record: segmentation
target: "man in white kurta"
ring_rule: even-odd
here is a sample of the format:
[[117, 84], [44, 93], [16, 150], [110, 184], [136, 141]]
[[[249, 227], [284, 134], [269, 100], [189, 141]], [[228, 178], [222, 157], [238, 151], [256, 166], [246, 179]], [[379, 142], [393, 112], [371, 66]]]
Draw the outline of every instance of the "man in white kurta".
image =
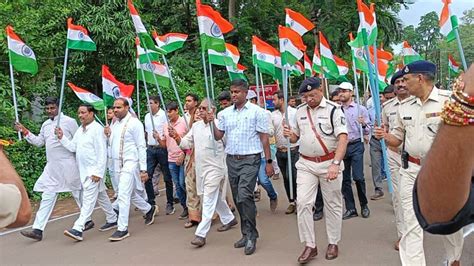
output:
[[[42, 199], [31, 230], [25, 230], [20, 233], [24, 236], [38, 241], [42, 241], [42, 236], [48, 220], [54, 208], [58, 193], [65, 192], [71, 192], [80, 208], [81, 204], [80, 195], [81, 185], [78, 169], [74, 154], [63, 147], [55, 135], [55, 129], [58, 119], [58, 103], [57, 98], [48, 97], [45, 102], [45, 109], [48, 119], [42, 124], [39, 135], [35, 135], [20, 123], [15, 124], [16, 129], [21, 132], [27, 141], [31, 144], [38, 147], [46, 146], [46, 156], [47, 162], [43, 172], [36, 182], [33, 190], [37, 192], [42, 192]], [[77, 122], [73, 119], [61, 113], [60, 125], [66, 137], [72, 138], [78, 127]]]
[[128, 229], [128, 224], [130, 205], [131, 201], [145, 216], [145, 224], [149, 225], [153, 224], [155, 215], [157, 211], [156, 205], [151, 205], [140, 195], [144, 194], [144, 187], [143, 182], [147, 181], [146, 146], [143, 124], [129, 113], [129, 105], [127, 99], [117, 98], [114, 103], [114, 112], [117, 119], [110, 127], [106, 127], [105, 132], [109, 138], [114, 176], [118, 178], [118, 197], [114, 204], [114, 209], [118, 208], [118, 230], [108, 239], [112, 241], [119, 241], [129, 236]]
[[103, 127], [94, 120], [94, 110], [91, 105], [83, 104], [79, 108], [78, 115], [82, 125], [76, 132], [72, 140], [64, 137], [61, 129], [57, 129], [57, 136], [63, 146], [70, 151], [76, 153], [76, 160], [78, 164], [80, 177], [82, 185], [82, 205], [79, 216], [72, 229], [63, 231], [65, 235], [79, 241], [83, 240], [82, 234], [87, 218], [91, 216], [97, 201], [106, 215], [106, 224], [99, 229], [102, 231], [107, 231], [117, 226], [117, 214], [112, 210], [112, 205], [105, 189], [105, 176], [107, 156], [106, 138], [103, 132]]
[[196, 246], [200, 247], [204, 245], [206, 236], [210, 228], [214, 212], [217, 212], [224, 227], [229, 228], [237, 224], [237, 221], [231, 211], [225, 199], [225, 179], [227, 174], [225, 159], [224, 146], [222, 141], [214, 141], [206, 115], [209, 105], [207, 100], [203, 100], [199, 108], [200, 115], [203, 120], [195, 122], [189, 132], [182, 138], [175, 132], [171, 129], [171, 134], [179, 145], [180, 149], [190, 149], [194, 147], [195, 155], [196, 187], [198, 195], [203, 197], [202, 206], [202, 219], [195, 232], [196, 238], [190, 243]]

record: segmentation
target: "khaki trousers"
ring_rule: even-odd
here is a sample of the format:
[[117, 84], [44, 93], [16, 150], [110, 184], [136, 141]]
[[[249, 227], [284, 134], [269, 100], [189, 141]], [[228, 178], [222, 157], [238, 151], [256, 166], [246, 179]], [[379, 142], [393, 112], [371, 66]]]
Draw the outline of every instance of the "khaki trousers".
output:
[[341, 238], [343, 203], [341, 188], [342, 186], [342, 174], [343, 166], [341, 163], [341, 171], [336, 179], [331, 181], [326, 181], [327, 170], [331, 163], [331, 160], [319, 163], [312, 162], [301, 157], [296, 164], [297, 172], [297, 218], [300, 241], [305, 243], [308, 247], [314, 248], [316, 244], [314, 228], [313, 213], [314, 202], [317, 195], [318, 188], [318, 184], [320, 185], [324, 204], [324, 212], [326, 220], [326, 226], [327, 236], [329, 244], [338, 244]]
[[401, 159], [401, 155], [387, 148], [388, 160], [388, 165], [389, 165], [392, 182], [393, 189], [392, 198], [392, 203], [394, 211], [397, 233], [399, 240], [402, 236], [403, 228], [402, 230], [403, 222], [403, 218], [400, 200], [400, 177]]
[[[404, 222], [403, 227], [403, 234], [400, 243], [400, 252], [399, 252], [402, 264], [407, 266], [416, 265], [424, 266], [426, 264], [423, 245], [423, 231], [417, 220], [413, 207], [413, 190], [416, 177], [420, 170], [420, 166], [410, 163], [408, 169], [400, 168], [400, 196], [402, 212]], [[443, 241], [445, 248], [448, 262], [451, 263], [456, 260], [460, 259], [462, 253], [463, 241], [462, 229], [457, 232], [450, 235], [443, 236]]]
[[188, 208], [189, 216], [189, 220], [197, 222], [201, 222], [201, 203], [199, 195], [197, 193], [196, 180], [196, 176], [194, 158], [194, 150], [192, 155], [187, 155], [185, 159], [185, 180], [186, 196], [187, 196], [186, 200], [186, 204]]

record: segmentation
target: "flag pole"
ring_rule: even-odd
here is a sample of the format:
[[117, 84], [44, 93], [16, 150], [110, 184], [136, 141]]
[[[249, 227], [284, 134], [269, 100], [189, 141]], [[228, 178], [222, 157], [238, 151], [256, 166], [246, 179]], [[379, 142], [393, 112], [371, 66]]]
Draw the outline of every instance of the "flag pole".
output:
[[457, 42], [458, 48], [462, 62], [464, 70], [465, 71], [467, 71], [468, 67], [467, 66], [466, 60], [465, 58], [463, 49], [460, 38], [458, 28], [454, 28], [455, 33]]
[[[283, 73], [283, 91], [284, 97], [285, 119], [285, 124], [290, 127], [289, 119], [288, 114], [288, 81], [287, 77], [288, 73], [286, 68], [286, 64], [285, 63], [282, 67]], [[288, 174], [290, 195], [290, 199], [293, 199], [293, 188], [294, 184], [293, 183], [292, 173], [291, 152], [291, 148], [290, 139], [291, 138], [287, 137], [287, 155], [288, 161], [287, 159], [288, 164], [287, 169], [288, 167]]]
[[259, 86], [259, 75], [258, 66], [257, 64], [253, 65], [255, 66], [255, 72], [256, 88], [257, 102], [260, 103], [260, 99]]
[[[378, 125], [381, 125], [381, 121], [380, 116], [381, 110], [379, 94], [376, 85], [378, 79], [376, 75], [374, 78], [374, 73], [372, 69], [373, 65], [371, 63], [370, 59], [370, 55], [368, 45], [366, 29], [363, 27], [362, 31], [364, 43], [365, 59], [368, 65], [369, 76], [370, 88], [372, 92], [372, 97], [374, 105], [375, 111], [375, 115]], [[391, 178], [390, 171], [387, 171], [388, 167], [387, 152], [385, 140], [381, 138], [382, 160], [383, 158], [384, 168], [386, 171], [387, 183], [389, 192], [393, 193], [392, 179]], [[377, 68], [377, 52], [376, 45], [374, 42], [374, 58], [375, 68]]]
[[[13, 67], [11, 63], [11, 58], [9, 62], [10, 74], [12, 90], [13, 103], [14, 107], [15, 118], [15, 122], [19, 123], [18, 107], [17, 105], [16, 92], [15, 88], [13, 71]], [[22, 139], [21, 132], [17, 130], [18, 138], [21, 142]]]
[[[137, 112], [139, 120], [140, 120], [140, 104], [139, 89], [139, 85], [140, 83], [138, 78], [136, 81], [137, 97], [136, 95], [137, 99], [136, 101], [137, 103]], [[139, 60], [138, 63], [139, 65]]]
[[210, 86], [212, 99], [216, 98], [215, 97], [214, 86], [213, 77], [212, 64], [209, 58], [209, 54], [208, 53], [209, 66], [209, 70]]
[[263, 99], [264, 109], [267, 110], [266, 98], [265, 89], [264, 85], [263, 80], [262, 72], [260, 70], [259, 74], [261, 87], [262, 91]]
[[[357, 106], [357, 117], [360, 117], [360, 100], [358, 84], [357, 73], [355, 65], [355, 59], [353, 51], [352, 54], [352, 66], [354, 77], [355, 82], [354, 83], [356, 96]], [[364, 142], [363, 137], [363, 130], [361, 125], [359, 122], [359, 130], [361, 138], [361, 142]]]
[[69, 52], [68, 46], [68, 42], [67, 40], [66, 46], [64, 59], [63, 68], [62, 79], [61, 86], [59, 103], [58, 116], [57, 123], [56, 127], [59, 128], [60, 126], [60, 121], [62, 109], [62, 105], [64, 96], [64, 90], [66, 74], [67, 69], [68, 55], [68, 50]]
[[450, 90], [451, 90], [450, 87], [450, 71], [451, 73], [449, 65], [450, 64], [449, 57], [449, 53], [448, 55], [448, 72], [447, 70], [448, 74], [448, 82], [447, 87], [448, 85], [447, 89]]
[[[97, 122], [103, 127], [104, 127], [104, 125], [96, 114], [94, 114], [94, 116]], [[107, 123], [107, 119], [106, 117], [106, 121]]]
[[[208, 79], [206, 65], [205, 55], [205, 51], [203, 48], [201, 52], [202, 57], [202, 61], [205, 79], [205, 85], [207, 97], [207, 99], [210, 107], [211, 101], [209, 89]], [[212, 140], [213, 146], [214, 155], [215, 157], [217, 156], [216, 145], [213, 137], [213, 142]], [[211, 135], [214, 136], [214, 123], [210, 123], [210, 125]], [[208, 110], [209, 114], [211, 112], [211, 108], [209, 108]]]
[[105, 100], [104, 102], [104, 113], [106, 114], [104, 114], [106, 125], [106, 126], [110, 125], [108, 124], [107, 111], [107, 107], [105, 103]]
[[[178, 102], [179, 106], [180, 109], [183, 114], [183, 118], [184, 118], [186, 124], [186, 128], [189, 129], [189, 125], [185, 115], [184, 109], [180, 99], [179, 94], [177, 89], [173, 78], [165, 55], [162, 55], [162, 58], [164, 62], [167, 69], [168, 74], [170, 78], [171, 84], [173, 88], [174, 92]], [[155, 78], [156, 80], [156, 77]]]

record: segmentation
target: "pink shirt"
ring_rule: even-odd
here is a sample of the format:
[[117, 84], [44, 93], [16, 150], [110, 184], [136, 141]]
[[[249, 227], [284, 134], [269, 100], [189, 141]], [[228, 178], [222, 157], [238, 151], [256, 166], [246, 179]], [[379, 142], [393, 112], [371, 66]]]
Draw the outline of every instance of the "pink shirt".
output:
[[[179, 147], [175, 140], [171, 137], [169, 136], [168, 129], [168, 124], [165, 124], [163, 129], [166, 140], [167, 149], [168, 153], [168, 161], [171, 162], [176, 162], [179, 157], [183, 152]], [[180, 137], [183, 137], [186, 133], [187, 130], [186, 123], [183, 117], [179, 117], [177, 121], [174, 123], [172, 123], [172, 125]]]

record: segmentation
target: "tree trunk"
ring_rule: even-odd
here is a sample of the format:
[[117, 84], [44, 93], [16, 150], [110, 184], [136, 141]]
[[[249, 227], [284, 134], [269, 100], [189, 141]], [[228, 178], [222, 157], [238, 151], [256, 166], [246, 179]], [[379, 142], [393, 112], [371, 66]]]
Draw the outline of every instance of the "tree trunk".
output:
[[229, 21], [232, 21], [235, 16], [236, 11], [235, 13], [236, 0], [229, 0], [228, 11], [228, 15]]

